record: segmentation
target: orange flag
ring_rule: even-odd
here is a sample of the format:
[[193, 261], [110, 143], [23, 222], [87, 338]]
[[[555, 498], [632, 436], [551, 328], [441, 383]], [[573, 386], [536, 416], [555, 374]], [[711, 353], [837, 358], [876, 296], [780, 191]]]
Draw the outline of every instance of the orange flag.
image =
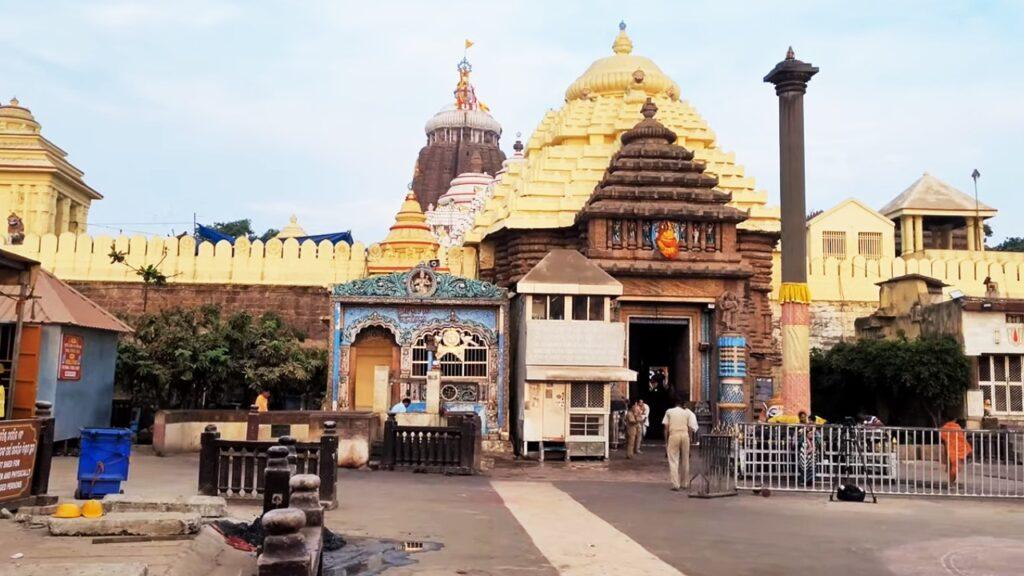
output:
[[474, 44], [474, 42], [468, 39], [466, 39], [465, 42], [465, 48], [467, 49], [473, 46]]

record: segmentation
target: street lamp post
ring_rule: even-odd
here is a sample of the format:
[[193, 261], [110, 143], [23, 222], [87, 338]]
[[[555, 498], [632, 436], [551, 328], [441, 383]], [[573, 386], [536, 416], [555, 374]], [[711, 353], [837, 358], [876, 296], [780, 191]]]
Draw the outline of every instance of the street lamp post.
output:
[[764, 81], [775, 85], [779, 103], [779, 117], [782, 268], [779, 298], [782, 310], [781, 326], [783, 363], [781, 393], [784, 410], [790, 414], [810, 410], [809, 339], [809, 311], [810, 295], [807, 282], [806, 214], [803, 98], [809, 79], [818, 72], [818, 68], [796, 59], [791, 46], [784, 60], [780, 62], [764, 77]]

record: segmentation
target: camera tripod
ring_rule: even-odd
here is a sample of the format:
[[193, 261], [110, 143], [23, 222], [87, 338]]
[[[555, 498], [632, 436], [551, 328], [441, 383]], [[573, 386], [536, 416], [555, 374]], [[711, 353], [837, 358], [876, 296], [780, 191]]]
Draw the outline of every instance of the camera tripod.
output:
[[[877, 499], [873, 489], [873, 483], [867, 479], [867, 464], [864, 454], [862, 445], [858, 442], [855, 433], [856, 427], [852, 424], [845, 424], [841, 426], [839, 452], [837, 456], [837, 464], [833, 470], [833, 482], [829, 497], [830, 502], [836, 499], [846, 500], [838, 495], [840, 490], [844, 490], [848, 485], [843, 483], [844, 476], [849, 480], [851, 473], [855, 468], [851, 463], [851, 457], [856, 457], [854, 464], [859, 464], [863, 470], [868, 485], [868, 489], [873, 503], [877, 503]], [[855, 484], [853, 486], [860, 490], [860, 487]], [[859, 501], [864, 501], [862, 495]]]

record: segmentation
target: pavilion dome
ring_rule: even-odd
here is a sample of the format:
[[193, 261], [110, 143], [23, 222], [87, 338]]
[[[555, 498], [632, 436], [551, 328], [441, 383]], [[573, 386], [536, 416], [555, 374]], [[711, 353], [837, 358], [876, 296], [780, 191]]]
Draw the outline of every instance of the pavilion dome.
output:
[[604, 95], [623, 94], [632, 89], [640, 88], [650, 96], [662, 96], [674, 101], [679, 98], [680, 90], [678, 85], [670, 78], [649, 58], [632, 53], [633, 44], [625, 31], [625, 23], [619, 23], [620, 31], [612, 46], [614, 54], [596, 61], [574, 82], [570, 85], [565, 94], [566, 101], [589, 98]]
[[40, 126], [29, 109], [21, 106], [17, 98], [12, 98], [7, 105], [0, 105], [0, 133], [8, 132], [9, 133], [15, 132], [22, 133], [26, 132], [35, 133], [39, 133]]
[[291, 215], [289, 222], [275, 237], [282, 240], [289, 238], [299, 238], [307, 236], [306, 231], [298, 224], [296, 215]]
[[479, 109], [458, 109], [456, 105], [452, 104], [445, 107], [431, 118], [425, 125], [425, 132], [428, 134], [440, 128], [470, 128], [493, 132], [500, 134], [502, 125], [487, 112]]

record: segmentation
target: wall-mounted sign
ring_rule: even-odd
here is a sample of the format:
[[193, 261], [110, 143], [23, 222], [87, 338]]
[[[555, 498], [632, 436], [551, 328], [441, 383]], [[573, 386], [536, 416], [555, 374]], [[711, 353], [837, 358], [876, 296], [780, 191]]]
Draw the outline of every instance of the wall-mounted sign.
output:
[[0, 423], [0, 502], [4, 502], [22, 498], [29, 494], [32, 481], [38, 437], [38, 423], [34, 421], [13, 421], [6, 423]]
[[62, 334], [61, 350], [59, 362], [59, 372], [58, 379], [76, 381], [81, 379], [82, 357], [84, 346], [84, 339], [81, 335], [73, 334]]

